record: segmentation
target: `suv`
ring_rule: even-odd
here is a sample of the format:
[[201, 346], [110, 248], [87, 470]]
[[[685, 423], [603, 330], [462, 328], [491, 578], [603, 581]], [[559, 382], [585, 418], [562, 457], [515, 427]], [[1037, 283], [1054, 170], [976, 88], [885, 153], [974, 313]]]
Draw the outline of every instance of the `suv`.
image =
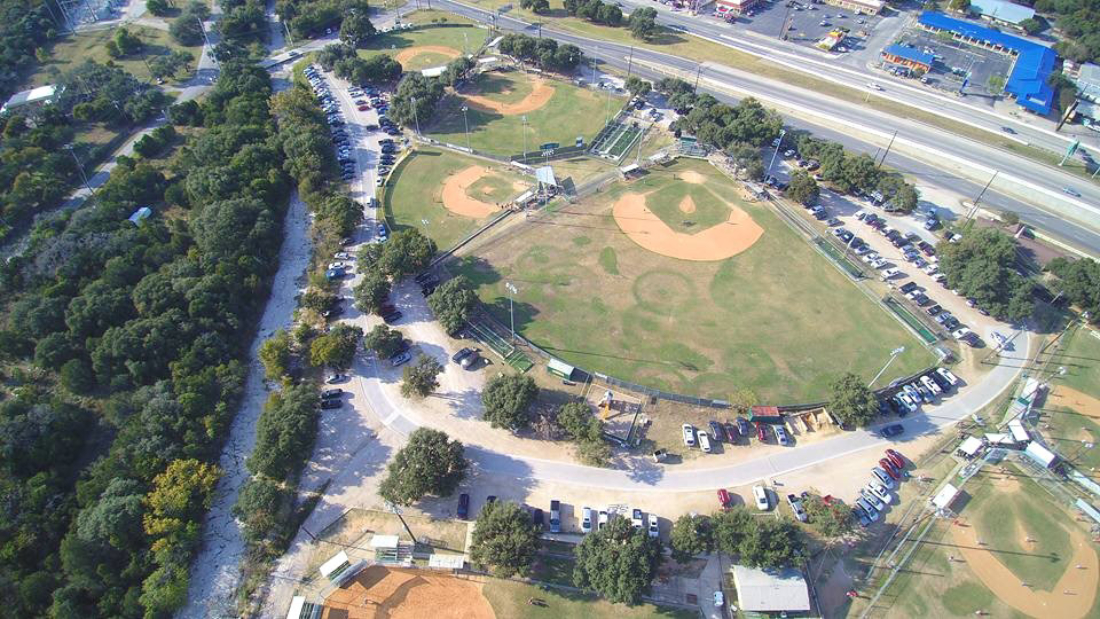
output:
[[722, 427], [717, 421], [711, 420], [708, 424], [710, 431], [710, 436], [717, 442], [721, 442], [724, 434], [724, 431]]
[[581, 530], [582, 534], [590, 533], [592, 529], [592, 509], [589, 507], [583, 507], [582, 509]]
[[688, 447], [693, 447], [696, 445], [695, 430], [691, 424], [683, 424], [682, 429], [684, 443]]
[[761, 485], [756, 485], [752, 487], [752, 493], [754, 497], [756, 506], [760, 511], [768, 511], [770, 508], [770, 501], [766, 489]]
[[560, 504], [560, 500], [552, 500], [550, 506], [550, 517], [549, 521], [550, 527], [550, 532], [555, 533], [561, 533]]
[[777, 442], [781, 446], [788, 446], [790, 443], [789, 439], [785, 430], [782, 426], [778, 425], [774, 425], [773, 429]]

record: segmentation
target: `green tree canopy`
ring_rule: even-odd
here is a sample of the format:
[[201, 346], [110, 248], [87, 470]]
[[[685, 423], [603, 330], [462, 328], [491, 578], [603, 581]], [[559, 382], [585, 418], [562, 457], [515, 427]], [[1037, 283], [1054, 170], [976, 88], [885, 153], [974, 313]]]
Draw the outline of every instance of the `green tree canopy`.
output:
[[528, 427], [530, 423], [529, 410], [538, 394], [538, 387], [530, 376], [515, 374], [505, 374], [490, 379], [482, 393], [482, 402], [485, 410], [483, 416], [495, 428], [504, 428], [514, 431]]
[[439, 387], [438, 377], [444, 370], [443, 366], [435, 359], [426, 355], [420, 355], [414, 363], [405, 367], [403, 371], [403, 381], [401, 387], [402, 396], [423, 398], [429, 395]]
[[436, 318], [447, 333], [453, 335], [457, 333], [465, 326], [470, 314], [476, 304], [476, 296], [469, 281], [465, 276], [459, 275], [439, 285], [427, 299], [428, 305]]
[[783, 568], [797, 565], [804, 554], [804, 538], [798, 526], [788, 519], [777, 520], [769, 518], [757, 522], [755, 526], [748, 528], [739, 547], [739, 562], [751, 567], [772, 568]]
[[805, 205], [811, 205], [816, 203], [820, 195], [820, 190], [816, 181], [806, 170], [798, 169], [792, 176], [786, 192], [787, 197], [795, 201]]
[[644, 529], [634, 529], [628, 518], [614, 518], [599, 531], [587, 534], [575, 550], [576, 560], [573, 575], [573, 585], [588, 591], [594, 591], [613, 603], [633, 604], [650, 591], [651, 584], [663, 559], [660, 540], [649, 537]]
[[826, 504], [820, 496], [810, 496], [802, 501], [811, 528], [824, 538], [835, 538], [845, 535], [851, 531], [853, 527], [851, 509], [838, 501], [834, 501], [830, 504]]
[[361, 329], [357, 326], [345, 324], [338, 324], [327, 333], [314, 339], [310, 347], [310, 363], [317, 367], [325, 366], [340, 370], [348, 368], [353, 361], [358, 343], [363, 334]]
[[378, 314], [388, 298], [391, 291], [391, 286], [389, 281], [379, 269], [369, 269], [364, 273], [360, 282], [354, 287], [353, 292], [356, 308], [365, 313]]
[[489, 567], [494, 575], [500, 578], [509, 578], [516, 575], [527, 575], [534, 560], [538, 546], [539, 536], [528, 514], [515, 503], [496, 501], [485, 505], [479, 512], [472, 537], [471, 558], [473, 563]]
[[878, 411], [878, 399], [858, 375], [846, 373], [836, 379], [831, 385], [828, 409], [843, 425], [849, 426], [864, 427], [873, 421]]
[[265, 375], [268, 380], [278, 380], [289, 373], [289, 366], [291, 354], [289, 336], [285, 330], [279, 329], [261, 344], [259, 351], [259, 357], [265, 369]]
[[446, 434], [440, 431], [421, 427], [409, 434], [408, 444], [398, 452], [388, 466], [387, 473], [379, 488], [379, 494], [386, 500], [399, 505], [411, 505], [427, 495], [448, 496], [452, 494], [464, 478], [468, 467], [462, 442], [449, 440]]
[[1017, 271], [1017, 248], [1015, 240], [1010, 236], [994, 228], [971, 228], [964, 233], [961, 241], [956, 243], [942, 242], [937, 245], [937, 253], [940, 258], [940, 268], [947, 278], [947, 284], [965, 297], [973, 298], [977, 304], [998, 319], [1013, 322], [1021, 321], [1033, 314], [1034, 304], [1031, 296], [1033, 283]]
[[690, 561], [696, 556], [709, 553], [713, 550], [714, 544], [713, 533], [709, 519], [703, 515], [684, 514], [674, 522], [669, 540], [672, 558], [680, 563], [686, 563]]
[[387, 325], [383, 324], [379, 324], [366, 334], [363, 341], [363, 345], [367, 349], [375, 352], [378, 357], [383, 359], [388, 358], [396, 354], [400, 349], [404, 340], [403, 336], [400, 331], [391, 328]]

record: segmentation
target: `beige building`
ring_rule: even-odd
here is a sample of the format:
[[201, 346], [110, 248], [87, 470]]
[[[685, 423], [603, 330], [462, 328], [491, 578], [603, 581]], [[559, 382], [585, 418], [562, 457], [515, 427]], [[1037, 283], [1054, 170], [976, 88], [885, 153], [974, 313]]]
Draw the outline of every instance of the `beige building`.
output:
[[881, 12], [885, 5], [884, 0], [824, 0], [826, 4], [838, 7], [865, 15], [877, 15]]

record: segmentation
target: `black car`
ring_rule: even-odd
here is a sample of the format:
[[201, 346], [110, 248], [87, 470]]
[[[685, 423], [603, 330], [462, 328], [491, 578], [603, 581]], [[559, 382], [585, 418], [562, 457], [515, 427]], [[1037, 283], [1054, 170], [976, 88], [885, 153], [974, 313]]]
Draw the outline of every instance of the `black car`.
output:
[[748, 421], [742, 417], [736, 417], [736, 422], [738, 430], [741, 435], [746, 437], [750, 436], [751, 430]]
[[341, 397], [344, 393], [342, 389], [338, 388], [334, 388], [321, 391], [321, 399], [330, 399], [337, 398]]
[[900, 291], [906, 294], [920, 287], [914, 282], [910, 281], [900, 287]]
[[532, 520], [533, 524], [537, 529], [541, 531], [544, 525], [544, 512], [539, 508], [535, 508], [532, 513]]
[[337, 409], [342, 408], [343, 402], [341, 399], [326, 399], [321, 401], [321, 408], [325, 410]]
[[889, 438], [894, 437], [900, 435], [904, 432], [904, 427], [900, 424], [891, 424], [891, 425], [884, 427], [880, 432], [883, 437]]
[[382, 318], [386, 323], [391, 324], [395, 323], [403, 317], [403, 313], [398, 310], [394, 310], [394, 311], [383, 315]]
[[466, 346], [452, 356], [452, 361], [456, 363], [460, 362], [464, 358], [475, 352], [471, 349]]
[[462, 493], [459, 497], [456, 513], [459, 518], [466, 518], [469, 512], [470, 498], [468, 494]]
[[418, 284], [422, 284], [427, 281], [434, 277], [430, 271], [425, 271], [415, 276], [414, 281]]
[[940, 387], [943, 392], [948, 392], [951, 388], [951, 384], [937, 372], [928, 372], [927, 376], [934, 382], [934, 383]]
[[712, 420], [707, 424], [710, 430], [711, 436], [715, 442], [721, 442], [724, 434], [723, 428], [719, 425], [717, 421]]
[[431, 295], [435, 289], [435, 285], [426, 285], [421, 287], [422, 295], [426, 297]]

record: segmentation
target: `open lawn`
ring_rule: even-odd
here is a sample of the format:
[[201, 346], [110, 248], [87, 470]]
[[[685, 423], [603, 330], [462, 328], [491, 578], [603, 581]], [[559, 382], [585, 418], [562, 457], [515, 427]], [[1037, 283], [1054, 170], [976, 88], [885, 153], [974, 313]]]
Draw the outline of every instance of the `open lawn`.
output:
[[[594, 596], [539, 587], [518, 582], [490, 579], [483, 586], [482, 593], [493, 608], [498, 618], [522, 617], [529, 619], [645, 619], [657, 617], [668, 617], [678, 619], [696, 619], [699, 615], [697, 611], [674, 609], [647, 604], [631, 606], [610, 603]], [[531, 598], [537, 598], [546, 603], [542, 607], [529, 604]]]
[[1042, 419], [1040, 426], [1043, 435], [1059, 454], [1068, 459], [1079, 471], [1095, 480], [1100, 482], [1100, 448], [1095, 447], [1100, 440], [1100, 339], [1083, 326], [1075, 331], [1066, 348], [1054, 357], [1051, 364], [1051, 368], [1066, 367], [1066, 374], [1053, 378], [1054, 392], [1048, 396], [1041, 411]]
[[[539, 78], [519, 70], [482, 74], [475, 83], [463, 87], [461, 96], [448, 97], [432, 125], [425, 130], [431, 137], [454, 144], [466, 145], [466, 120], [469, 124], [469, 143], [472, 148], [500, 155], [511, 155], [523, 152], [525, 145], [528, 151], [537, 150], [541, 144], [556, 142], [563, 146], [572, 146], [578, 136], [583, 136], [587, 143], [621, 107], [624, 98], [576, 86], [569, 82], [555, 79], [545, 79], [540, 87]], [[469, 100], [465, 96], [476, 96], [509, 108], [496, 110]], [[545, 98], [547, 88], [552, 89], [552, 94]], [[463, 105], [468, 108], [464, 120]]]
[[[967, 482], [964, 488], [966, 495], [957, 506], [965, 528], [954, 525], [951, 520], [939, 520], [906, 567], [886, 592], [871, 616], [942, 617], [973, 616], [978, 610], [995, 617], [1055, 616], [1062, 617], [1095, 617], [1100, 610], [1098, 603], [1072, 606], [1073, 602], [1083, 601], [1078, 591], [1068, 596], [1063, 591], [1081, 587], [1063, 580], [1066, 576], [1081, 577], [1084, 571], [1075, 569], [1075, 564], [1082, 560], [1074, 542], [1086, 539], [1083, 529], [1077, 529], [1071, 516], [1051, 501], [1049, 494], [1011, 465], [1007, 476], [988, 468]], [[999, 578], [991, 579], [988, 564], [994, 560], [1008, 570]], [[1046, 613], [1025, 612], [1037, 597], [1046, 601]], [[1071, 606], [1062, 606], [1069, 599]]]
[[446, 209], [442, 194], [449, 177], [473, 166], [490, 166], [494, 168], [492, 173], [473, 182], [465, 191], [466, 196], [490, 204], [507, 200], [519, 194], [514, 185], [525, 181], [522, 176], [509, 170], [502, 164], [487, 164], [484, 160], [463, 156], [449, 151], [421, 148], [409, 156], [394, 172], [390, 181], [390, 187], [382, 197], [387, 218], [395, 230], [410, 227], [419, 229], [433, 239], [441, 250], [452, 246], [487, 221], [489, 217], [471, 218]]
[[1057, 358], [1056, 363], [1067, 368], [1066, 374], [1056, 379], [1055, 383], [1060, 383], [1096, 398], [1100, 398], [1100, 336], [1083, 327], [1078, 329], [1069, 345], [1061, 356]]
[[479, 285], [479, 296], [505, 324], [510, 314], [505, 282], [513, 282], [519, 291], [515, 298], [515, 328], [534, 342], [579, 367], [669, 391], [725, 399], [736, 389], [749, 386], [767, 403], [797, 403], [827, 398], [830, 379], [848, 369], [868, 378], [880, 369], [892, 348], [905, 343], [906, 351], [893, 363], [883, 381], [908, 374], [932, 363], [932, 357], [891, 316], [860, 292], [765, 205], [736, 201], [764, 232], [751, 247], [729, 259], [710, 261], [677, 260], [649, 252], [622, 234], [611, 209], [623, 194], [670, 191], [685, 173], [713, 195], [735, 199], [736, 185], [703, 161], [685, 160], [668, 167], [657, 168], [639, 181], [618, 184], [590, 199], [529, 219], [523, 227], [471, 247], [453, 268]]
[[[28, 82], [33, 86], [54, 83], [59, 75], [73, 68], [87, 60], [93, 60], [103, 65], [112, 60], [108, 54], [105, 45], [114, 35], [117, 30], [113, 29], [79, 32], [62, 37], [51, 47], [49, 60], [39, 66]], [[150, 81], [150, 74], [146, 63], [157, 56], [178, 50], [185, 50], [197, 59], [201, 46], [183, 47], [173, 40], [167, 31], [130, 24], [126, 29], [141, 39], [145, 45], [141, 52], [112, 62], [142, 81]], [[195, 68], [192, 62], [191, 69]]]

